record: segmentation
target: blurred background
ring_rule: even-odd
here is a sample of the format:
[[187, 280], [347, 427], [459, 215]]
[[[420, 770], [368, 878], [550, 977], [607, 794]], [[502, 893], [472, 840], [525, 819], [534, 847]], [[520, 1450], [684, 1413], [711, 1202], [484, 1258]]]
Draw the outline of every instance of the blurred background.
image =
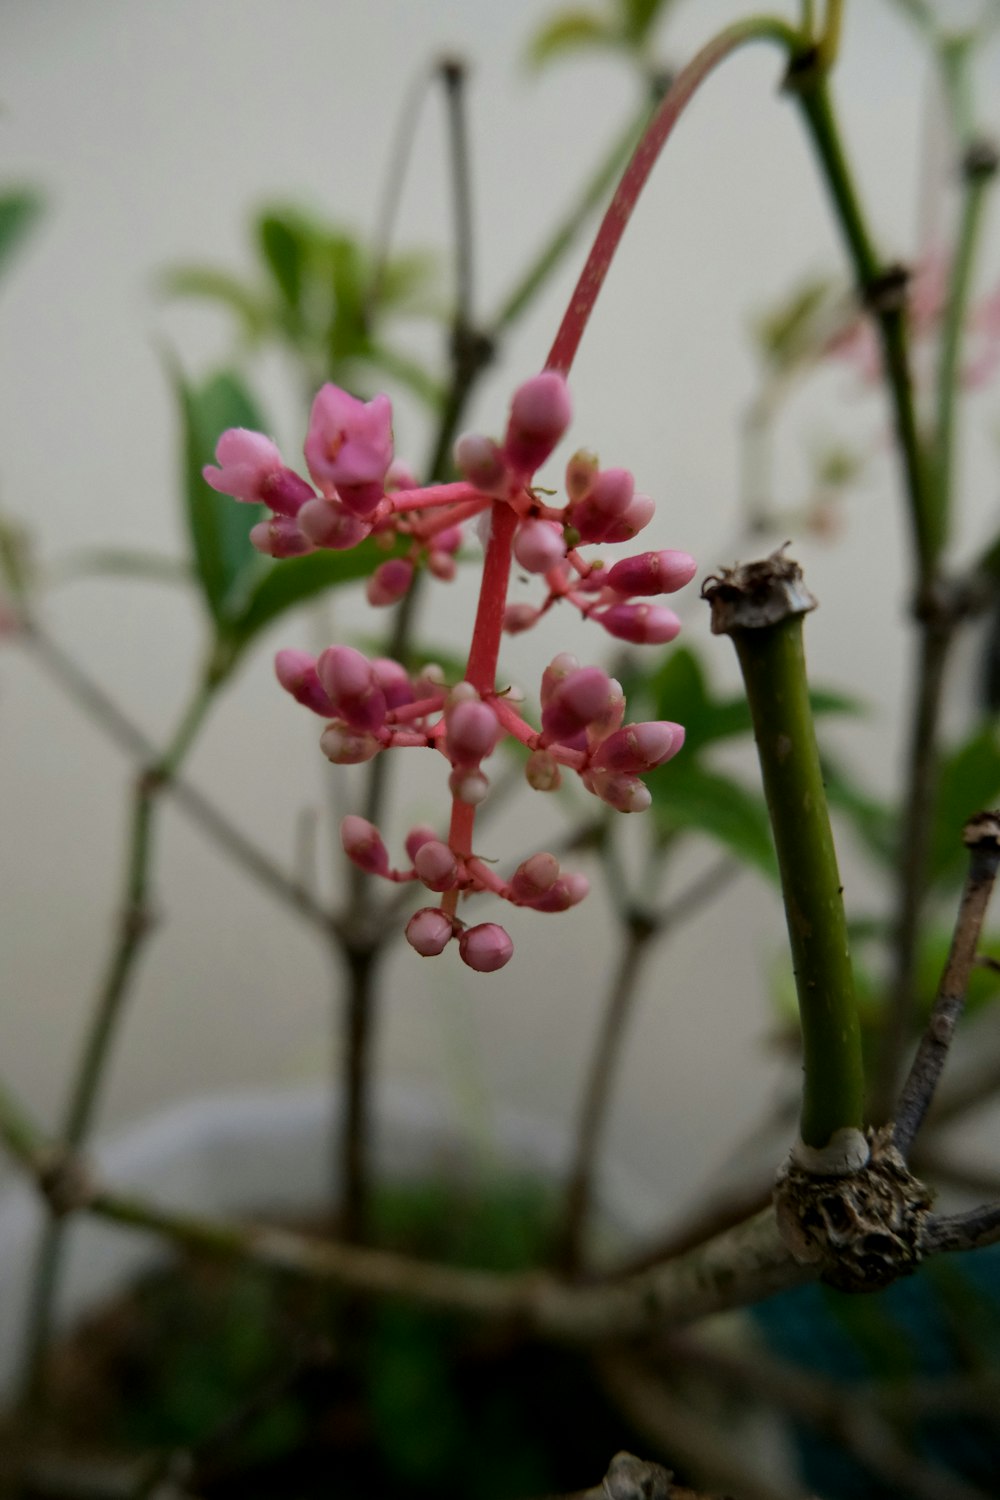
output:
[[[262, 204], [298, 205], [367, 238], [374, 230], [399, 114], [417, 73], [444, 52], [469, 60], [476, 314], [489, 318], [636, 105], [639, 83], [622, 61], [579, 52], [534, 75], [525, 66], [526, 44], [550, 12], [536, 0], [282, 0], [174, 0], [166, 7], [111, 0], [5, 0], [0, 11], [0, 122], [4, 184], [38, 187], [46, 213], [0, 290], [0, 506], [27, 529], [49, 589], [47, 625], [157, 743], [174, 725], [205, 640], [201, 605], [190, 589], [125, 578], [66, 577], [60, 561], [105, 546], [183, 555], [179, 428], [164, 352], [195, 379], [233, 358], [232, 320], [201, 303], [164, 299], [162, 272], [182, 262], [252, 272], [251, 220]], [[630, 468], [660, 506], [646, 545], [686, 548], [706, 572], [789, 538], [820, 604], [806, 637], [816, 682], [860, 696], [870, 713], [829, 727], [831, 742], [878, 789], [895, 784], [906, 682], [905, 535], [882, 402], [849, 363], [831, 361], [789, 405], [777, 436], [773, 504], [792, 519], [747, 543], [741, 500], [741, 424], [760, 382], [753, 323], [807, 278], [843, 272], [841, 247], [771, 48], [754, 47], [729, 64], [687, 111], [638, 208], [573, 369], [574, 422], [568, 441]], [[118, 905], [130, 766], [11, 640], [0, 655], [0, 989], [0, 1067], [45, 1122], [56, 1121]], [[311, 1083], [327, 1075], [340, 1043], [327, 958], [310, 930], [272, 902], [174, 807], [167, 806], [155, 882], [159, 926], [142, 963], [100, 1119], [110, 1129], [206, 1091]], [[747, 872], [662, 946], [643, 983], [613, 1105], [608, 1155], [642, 1185], [650, 1224], [686, 1203], [747, 1137], [790, 1075], [772, 1043], [777, 1024], [768, 977], [782, 948], [783, 918], [776, 890]], [[453, 959], [422, 963], [400, 943], [387, 965], [378, 1043], [379, 1077], [429, 1092], [463, 1127], [487, 1134], [502, 1109], [564, 1124], [572, 1119], [614, 959], [615, 932], [598, 879], [591, 899], [565, 917], [514, 916], [515, 961], [481, 981]], [[324, 817], [333, 771], [317, 752], [317, 724], [276, 688], [270, 660], [279, 645], [311, 649], [373, 628], [361, 591], [339, 594], [324, 620], [315, 610], [284, 618], [244, 661], [196, 745], [186, 773], [232, 820], [289, 863], [314, 818], [317, 880], [326, 893], [344, 870]], [[928, 225], [951, 206], [927, 62], [899, 10], [876, 3], [850, 6], [834, 90], [879, 245], [904, 260], [928, 249]], [[440, 254], [442, 300], [450, 298], [452, 227], [441, 100], [432, 92], [420, 116], [394, 244]], [[586, 234], [505, 346], [474, 400], [471, 426], [499, 435], [512, 387], [541, 366], [588, 246]], [[994, 386], [970, 397], [962, 430], [960, 549], [968, 555], [997, 528], [1000, 399]], [[607, 638], [560, 615], [504, 653], [509, 675], [533, 692], [541, 664], [559, 649], [605, 661]], [[279, 354], [255, 360], [252, 378], [288, 461], [295, 465], [305, 428], [304, 397]], [[496, 857], [514, 862], [563, 827], [558, 810], [526, 791], [489, 829]], [[814, 497], [817, 450], [842, 442], [866, 459], [824, 536], [801, 519]], [[746, 4], [679, 0], [659, 43], [664, 65], [678, 65]], [[422, 637], [458, 650], [475, 580], [473, 569], [426, 597]], [[441, 809], [444, 777], [419, 767], [393, 793], [390, 838]], [[693, 585], [683, 606], [686, 634], [719, 684], [737, 683], [729, 643], [712, 640]], [[423, 464], [429, 435], [417, 403], [394, 390], [398, 454]], [[983, 54], [977, 82], [984, 127], [1000, 129], [1000, 47]], [[416, 357], [444, 359], [445, 329], [417, 320], [401, 335]], [[949, 687], [957, 719], [975, 690], [977, 662], [969, 646]], [[847, 845], [847, 901], [881, 897]], [[1000, 237], [991, 224], [978, 272], [982, 293], [998, 280]], [[715, 855], [692, 840], [690, 875], [711, 866]]]

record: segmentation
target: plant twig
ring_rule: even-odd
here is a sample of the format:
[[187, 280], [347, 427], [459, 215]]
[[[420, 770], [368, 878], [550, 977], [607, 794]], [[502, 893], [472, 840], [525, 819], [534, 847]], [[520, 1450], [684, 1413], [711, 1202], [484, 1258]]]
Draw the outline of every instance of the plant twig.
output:
[[962, 839], [969, 851], [969, 868], [947, 961], [928, 1023], [901, 1094], [893, 1129], [894, 1144], [905, 1158], [932, 1101], [964, 1003], [984, 918], [1000, 863], [1000, 813], [980, 813], [966, 824]]

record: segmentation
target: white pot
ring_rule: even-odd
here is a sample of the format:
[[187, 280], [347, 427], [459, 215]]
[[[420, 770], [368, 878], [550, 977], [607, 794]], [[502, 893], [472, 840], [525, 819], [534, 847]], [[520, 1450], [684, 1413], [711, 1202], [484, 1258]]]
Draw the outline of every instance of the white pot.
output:
[[[329, 1091], [315, 1088], [305, 1091], [265, 1091], [211, 1096], [175, 1105], [95, 1145], [93, 1153], [101, 1178], [116, 1188], [133, 1190], [164, 1206], [206, 1215], [301, 1214], [330, 1203], [334, 1103]], [[497, 1164], [559, 1182], [570, 1156], [567, 1132], [514, 1112], [500, 1115], [487, 1145], [460, 1138], [443, 1108], [425, 1095], [394, 1088], [382, 1097], [373, 1145], [374, 1169], [380, 1178], [402, 1181], [442, 1170], [467, 1179]], [[57, 1328], [64, 1328], [165, 1257], [167, 1249], [159, 1238], [82, 1215], [73, 1222], [55, 1316]], [[10, 1392], [19, 1366], [34, 1252], [43, 1226], [43, 1210], [29, 1182], [14, 1178], [0, 1189], [0, 1402]], [[599, 1187], [598, 1220], [627, 1233], [649, 1225], [650, 1198], [618, 1169]]]

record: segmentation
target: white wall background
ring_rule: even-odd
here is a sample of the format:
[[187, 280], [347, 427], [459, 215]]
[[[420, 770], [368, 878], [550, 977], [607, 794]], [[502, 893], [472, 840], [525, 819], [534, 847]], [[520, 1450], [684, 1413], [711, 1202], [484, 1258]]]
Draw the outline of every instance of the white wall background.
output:
[[[150, 294], [155, 271], [180, 259], [248, 267], [248, 211], [264, 200], [295, 200], [354, 226], [371, 227], [397, 108], [418, 64], [445, 49], [471, 57], [479, 310], [489, 313], [632, 106], [634, 81], [608, 59], [574, 60], [533, 81], [519, 66], [526, 38], [548, 9], [537, 0], [171, 0], [5, 0], [0, 11], [0, 131], [4, 180], [38, 183], [50, 201], [43, 226], [0, 291], [0, 492], [5, 510], [29, 524], [42, 559], [102, 543], [180, 551], [175, 422], [156, 346], [166, 340], [192, 372], [226, 356], [226, 324], [202, 310], [164, 310]], [[688, 547], [709, 570], [733, 558], [740, 414], [755, 385], [747, 319], [808, 272], [841, 267], [840, 245], [793, 108], [778, 94], [779, 58], [762, 46], [725, 65], [682, 122], [640, 205], [574, 369], [574, 439], [629, 467], [662, 504], [649, 544]], [[13, 644], [0, 656], [0, 924], [0, 1067], [42, 1118], [54, 1122], [106, 949], [118, 894], [129, 765]], [[161, 923], [142, 964], [101, 1117], [107, 1126], [206, 1090], [319, 1078], [335, 1052], [329, 966], [313, 934], [271, 902], [173, 807], [166, 808], [155, 879]], [[612, 1120], [611, 1145], [652, 1187], [651, 1218], [690, 1195], [702, 1173], [724, 1161], [773, 1095], [779, 1070], [765, 1043], [772, 1023], [760, 976], [783, 930], [777, 896], [747, 875], [663, 953], [642, 987]], [[516, 961], [480, 983], [454, 957], [423, 964], [401, 946], [389, 964], [379, 1046], [380, 1076], [418, 1083], [453, 1101], [456, 1118], [506, 1104], [559, 1120], [571, 1115], [613, 957], [611, 927], [598, 897], [565, 918], [512, 917]], [[808, 627], [816, 676], [867, 695], [877, 706], [870, 723], [852, 731], [855, 754], [883, 786], [894, 774], [905, 676], [901, 513], [891, 464], [881, 460], [848, 508], [847, 536], [831, 548], [797, 535], [794, 546], [823, 605]], [[314, 645], [306, 618], [285, 619], [231, 685], [188, 765], [190, 778], [280, 857], [291, 858], [296, 817], [321, 803], [328, 768], [316, 750], [316, 723], [274, 687], [269, 655], [280, 644]], [[860, 0], [850, 8], [836, 94], [878, 238], [891, 254], [913, 254], [926, 69], [909, 31], [888, 4]], [[123, 582], [85, 582], [52, 594], [50, 628], [155, 737], [168, 733], [195, 668], [203, 628], [196, 603], [181, 593]], [[804, 477], [803, 444], [831, 426], [878, 438], [882, 407], [839, 370], [801, 404], [782, 442], [781, 490], [793, 504]], [[487, 432], [500, 429], [511, 385], [540, 366], [583, 255], [582, 245], [523, 325], [479, 394], [473, 417]], [[450, 228], [439, 107], [422, 120], [402, 216], [407, 243], [447, 246]], [[996, 393], [970, 402], [960, 549], [966, 554], [996, 523]], [[675, 62], [748, 6], [727, 0], [679, 4], [663, 50]], [[598, 653], [604, 642], [561, 626], [510, 655], [530, 683], [548, 648]], [[264, 381], [289, 456], [302, 440], [303, 422], [275, 364]], [[538, 797], [495, 838], [504, 858], [537, 845]], [[689, 639], [707, 648], [718, 678], [735, 677], [726, 642], [710, 642], [703, 608], [691, 602]], [[1000, 49], [993, 48], [978, 83], [986, 124], [999, 128]], [[427, 620], [431, 639], [451, 634], [465, 590], [441, 590]], [[421, 455], [424, 437], [405, 408], [396, 429], [400, 451]], [[997, 280], [996, 233], [980, 266], [982, 287]]]

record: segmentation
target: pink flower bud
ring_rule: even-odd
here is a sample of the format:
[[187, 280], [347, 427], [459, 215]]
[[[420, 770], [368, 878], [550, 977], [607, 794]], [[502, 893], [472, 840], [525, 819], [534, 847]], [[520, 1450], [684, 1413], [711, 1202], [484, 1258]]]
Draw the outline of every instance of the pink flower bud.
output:
[[595, 542], [603, 540], [612, 526], [620, 522], [632, 502], [634, 490], [634, 478], [628, 470], [618, 468], [600, 471], [594, 476], [589, 489], [582, 498], [571, 503], [567, 509], [567, 521], [578, 532], [582, 542]]
[[619, 561], [608, 571], [605, 582], [618, 593], [627, 596], [643, 596], [674, 592], [688, 583], [694, 575], [697, 566], [695, 560], [684, 552], [665, 550], [640, 554]]
[[520, 524], [514, 539], [513, 552], [519, 564], [530, 573], [545, 573], [565, 558], [566, 547], [561, 526], [554, 522], [537, 519], [528, 519]]
[[441, 581], [450, 582], [456, 577], [457, 567], [454, 557], [447, 552], [439, 551], [435, 549], [428, 554], [427, 565], [432, 575]]
[[275, 672], [280, 685], [300, 703], [326, 718], [331, 718], [335, 712], [334, 706], [320, 683], [314, 658], [306, 652], [284, 648], [275, 655]]
[[471, 806], [477, 806], [484, 801], [488, 794], [489, 786], [488, 778], [481, 772], [474, 769], [456, 768], [451, 772], [448, 783], [452, 796], [458, 801]]
[[484, 758], [492, 754], [501, 730], [494, 709], [479, 701], [466, 699], [449, 708], [446, 714], [447, 729], [446, 748], [449, 757], [456, 766], [476, 766]]
[[592, 767], [614, 773], [639, 774], [663, 764], [677, 753], [684, 743], [684, 728], [667, 720], [630, 724], [610, 735], [597, 747], [591, 762]]
[[555, 856], [547, 852], [539, 852], [521, 863], [514, 872], [509, 883], [510, 892], [514, 899], [527, 903], [532, 902], [545, 894], [558, 880], [560, 872], [559, 862]]
[[405, 839], [405, 846], [406, 852], [412, 863], [415, 859], [417, 851], [425, 844], [430, 841], [436, 841], [438, 836], [435, 830], [425, 825], [419, 825], [410, 830]]
[[571, 403], [565, 379], [559, 372], [547, 370], [523, 383], [514, 393], [503, 453], [511, 467], [520, 475], [532, 475], [550, 455], [569, 424], [571, 417]]
[[385, 722], [387, 710], [386, 698], [378, 682], [371, 664], [363, 654], [350, 647], [336, 646], [326, 649], [317, 660], [317, 671], [321, 684], [335, 705], [337, 714], [356, 730], [370, 731], [381, 728]]
[[504, 631], [509, 634], [518, 634], [531, 628], [536, 622], [541, 614], [539, 609], [525, 602], [515, 602], [507, 605], [504, 613], [503, 626]]
[[557, 686], [570, 674], [580, 670], [579, 660], [571, 652], [560, 652], [543, 671], [540, 687], [540, 702], [544, 709]]
[[388, 710], [393, 710], [415, 701], [415, 695], [408, 673], [402, 664], [390, 658], [375, 658], [370, 664], [375, 681], [381, 689], [385, 697]]
[[320, 740], [320, 747], [326, 757], [335, 764], [359, 764], [371, 760], [381, 748], [380, 743], [374, 735], [352, 729], [348, 725], [334, 720], [324, 731]]
[[458, 551], [462, 541], [463, 530], [461, 525], [454, 525], [434, 534], [432, 541], [433, 551], [453, 554]]
[[584, 777], [585, 783], [593, 793], [618, 811], [628, 813], [645, 811], [653, 800], [647, 786], [635, 776], [598, 770], [587, 773]]
[[513, 944], [507, 932], [498, 924], [488, 923], [468, 928], [461, 933], [459, 940], [460, 957], [469, 967], [478, 972], [494, 972], [505, 966], [513, 954]]
[[509, 477], [507, 465], [501, 448], [494, 440], [474, 433], [468, 433], [459, 437], [454, 447], [454, 459], [456, 467], [466, 480], [482, 493], [499, 497], [506, 495], [509, 487]]
[[616, 700], [616, 684], [598, 667], [586, 667], [572, 672], [556, 685], [542, 711], [542, 729], [548, 739], [564, 742], [580, 733], [591, 723], [612, 711]]
[[548, 751], [536, 750], [529, 756], [525, 766], [525, 775], [529, 785], [535, 790], [545, 792], [557, 790], [561, 784], [561, 770], [558, 763]]
[[355, 865], [369, 873], [384, 875], [390, 870], [388, 853], [379, 832], [372, 823], [357, 815], [348, 815], [341, 823], [340, 835], [343, 848], [348, 857]]
[[303, 503], [314, 495], [311, 486], [283, 464], [279, 450], [272, 440], [262, 434], [241, 428], [226, 430], [220, 437], [216, 447], [216, 458], [220, 467], [209, 465], [202, 470], [204, 479], [213, 489], [246, 503], [262, 503], [277, 514], [293, 518]]
[[580, 873], [568, 872], [561, 875], [548, 890], [529, 903], [532, 909], [539, 912], [552, 913], [566, 911], [583, 900], [589, 892], [590, 884], [586, 876]]
[[634, 644], [663, 644], [675, 638], [681, 627], [681, 622], [671, 610], [660, 606], [641, 604], [618, 604], [592, 613], [590, 617], [600, 623], [611, 635]]
[[384, 480], [392, 459], [393, 450], [391, 402], [386, 395], [378, 395], [368, 404], [328, 382], [318, 392], [313, 403], [304, 450], [308, 469], [315, 483], [328, 494], [335, 489], [346, 509], [356, 516], [368, 516], [382, 498]]
[[338, 502], [316, 496], [304, 504], [297, 517], [298, 524], [302, 532], [318, 547], [333, 550], [347, 550], [356, 546], [370, 534], [370, 524], [351, 514]]
[[408, 591], [413, 580], [414, 564], [407, 559], [395, 558], [379, 564], [367, 581], [366, 588], [366, 596], [369, 604], [376, 607], [387, 606], [398, 602]]
[[578, 450], [568, 461], [565, 477], [566, 492], [570, 501], [580, 500], [588, 493], [599, 470], [599, 462], [596, 455], [586, 450]]
[[391, 464], [385, 478], [384, 485], [386, 492], [390, 493], [399, 490], [411, 490], [419, 487], [419, 482], [415, 474], [406, 464], [399, 460], [394, 460]]
[[454, 935], [452, 920], [439, 908], [427, 907], [419, 910], [411, 917], [405, 928], [405, 938], [420, 956], [438, 956]]
[[649, 495], [635, 494], [632, 501], [624, 514], [609, 527], [602, 539], [607, 544], [617, 544], [630, 541], [649, 524], [655, 512], [655, 503]]
[[435, 838], [422, 843], [416, 851], [413, 862], [418, 878], [432, 891], [443, 892], [451, 888], [456, 882], [458, 867], [455, 857], [448, 845]]
[[283, 559], [303, 555], [314, 550], [312, 542], [303, 535], [294, 519], [283, 516], [274, 516], [269, 520], [261, 521], [252, 527], [249, 534], [249, 541], [258, 552], [277, 559]]

